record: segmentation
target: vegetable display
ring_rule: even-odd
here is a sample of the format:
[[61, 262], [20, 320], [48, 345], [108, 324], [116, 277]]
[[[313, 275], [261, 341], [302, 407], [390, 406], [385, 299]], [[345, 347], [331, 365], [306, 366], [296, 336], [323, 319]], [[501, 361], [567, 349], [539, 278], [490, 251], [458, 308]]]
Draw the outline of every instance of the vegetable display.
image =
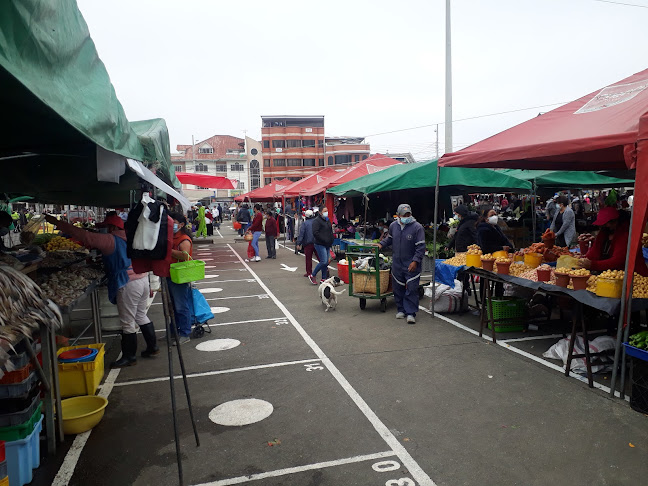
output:
[[629, 343], [630, 345], [640, 349], [648, 350], [648, 331], [643, 331], [629, 337]]

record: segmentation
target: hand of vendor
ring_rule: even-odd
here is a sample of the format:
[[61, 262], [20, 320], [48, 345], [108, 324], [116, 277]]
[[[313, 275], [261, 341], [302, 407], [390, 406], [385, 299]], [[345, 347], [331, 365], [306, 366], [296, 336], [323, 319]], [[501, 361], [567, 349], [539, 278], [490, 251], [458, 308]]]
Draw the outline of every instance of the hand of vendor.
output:
[[586, 258], [583, 258], [579, 260], [579, 263], [582, 269], [583, 268], [590, 269], [592, 261]]
[[44, 219], [49, 223], [56, 226], [59, 221], [58, 219], [50, 214], [45, 214]]
[[413, 261], [409, 264], [408, 269], [409, 272], [414, 272], [417, 268], [418, 265], [417, 262]]

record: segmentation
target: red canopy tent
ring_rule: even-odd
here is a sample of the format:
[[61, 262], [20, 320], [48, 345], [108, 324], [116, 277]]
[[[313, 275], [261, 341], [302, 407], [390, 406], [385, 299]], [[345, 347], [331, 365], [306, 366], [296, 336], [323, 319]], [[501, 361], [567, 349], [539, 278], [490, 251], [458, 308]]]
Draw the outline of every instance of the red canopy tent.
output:
[[333, 167], [328, 167], [301, 179], [293, 183], [274, 194], [278, 197], [284, 197], [289, 198], [299, 196], [301, 189], [305, 190], [315, 185], [320, 183], [325, 179], [330, 177], [333, 175], [338, 173]]
[[293, 183], [287, 179], [282, 179], [249, 192], [238, 196], [234, 198], [234, 201], [241, 202], [245, 200], [267, 202], [272, 201], [276, 199], [275, 194], [278, 191], [283, 189]]
[[[635, 187], [645, 187], [648, 181], [648, 69], [647, 69], [565, 105], [457, 152], [444, 155], [439, 162], [439, 167], [479, 167], [533, 169], [600, 170], [636, 169]], [[626, 321], [627, 295], [631, 297], [632, 280], [628, 269], [634, 270], [646, 221], [648, 206], [648, 191], [635, 191], [623, 293], [615, 364], [610, 394], [614, 395], [622, 325]]]
[[175, 174], [180, 182], [186, 184], [191, 184], [202, 187], [216, 189], [236, 189], [238, 181], [219, 176], [213, 176], [204, 174], [190, 173], [176, 172]]

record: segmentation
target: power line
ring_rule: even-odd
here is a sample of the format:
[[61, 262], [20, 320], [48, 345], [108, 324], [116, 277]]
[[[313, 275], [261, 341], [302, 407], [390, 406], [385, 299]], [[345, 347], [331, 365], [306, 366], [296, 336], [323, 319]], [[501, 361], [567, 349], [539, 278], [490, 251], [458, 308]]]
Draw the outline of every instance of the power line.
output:
[[632, 7], [643, 8], [648, 8], [648, 5], [643, 5], [633, 4], [608, 0], [591, 0], [596, 2], [605, 3], [619, 5]]
[[[565, 104], [567, 102], [559, 102], [555, 103], [525, 108], [494, 113], [481, 115], [459, 119], [453, 121], [453, 123], [499, 115], [512, 113], [547, 107], [552, 106]], [[384, 132], [363, 136], [365, 138], [394, 133], [432, 127], [438, 125], [442, 125], [446, 122], [437, 122], [439, 123], [434, 123], [420, 126], [407, 128]]]

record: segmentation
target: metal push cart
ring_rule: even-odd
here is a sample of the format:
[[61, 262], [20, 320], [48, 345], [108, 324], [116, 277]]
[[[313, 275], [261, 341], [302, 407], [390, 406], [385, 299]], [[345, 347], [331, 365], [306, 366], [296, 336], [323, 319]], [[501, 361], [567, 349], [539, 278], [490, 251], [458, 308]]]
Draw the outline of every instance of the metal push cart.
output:
[[[391, 270], [380, 270], [380, 247], [373, 245], [350, 245], [347, 249], [346, 255], [349, 269], [349, 296], [359, 298], [360, 309], [365, 310], [367, 299], [380, 299], [380, 311], [386, 312], [386, 301], [387, 297], [393, 296], [391, 281]], [[374, 257], [373, 264], [371, 270], [358, 270], [354, 268], [354, 263], [358, 258]]]

